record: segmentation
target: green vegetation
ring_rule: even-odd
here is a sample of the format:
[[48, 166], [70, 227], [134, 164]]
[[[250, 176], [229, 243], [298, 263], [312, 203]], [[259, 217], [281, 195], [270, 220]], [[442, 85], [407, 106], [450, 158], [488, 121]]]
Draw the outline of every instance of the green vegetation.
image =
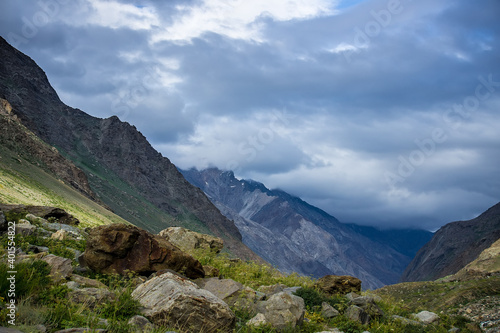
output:
[[113, 223], [129, 223], [118, 216], [91, 200], [45, 171], [42, 167], [20, 157], [16, 154], [0, 145], [0, 202], [7, 204], [19, 204], [52, 206], [59, 207], [69, 212], [81, 221], [84, 227]]
[[[366, 331], [373, 333], [400, 332], [421, 333], [428, 332], [443, 333], [454, 327], [460, 328], [462, 332], [474, 332], [470, 323], [466, 318], [456, 315], [453, 310], [486, 295], [497, 295], [500, 291], [500, 277], [460, 282], [428, 282], [399, 284], [363, 294], [378, 295], [377, 305], [384, 311], [384, 316], [372, 319], [368, 325], [362, 325], [346, 317], [344, 313], [348, 305], [348, 299], [344, 296], [328, 296], [315, 289], [315, 280], [294, 274], [286, 275], [267, 265], [230, 259], [227, 254], [216, 254], [207, 250], [196, 250], [193, 254], [205, 265], [210, 265], [218, 269], [224, 277], [233, 279], [253, 288], [281, 283], [287, 286], [302, 286], [295, 294], [303, 298], [306, 307], [305, 320], [302, 326], [294, 328], [290, 327], [281, 331], [287, 333], [298, 332], [311, 333], [336, 328], [346, 333], [360, 333]], [[51, 332], [62, 329], [77, 327], [102, 328], [118, 333], [135, 332], [127, 321], [133, 316], [140, 313], [139, 303], [130, 296], [140, 278], [131, 273], [126, 276], [99, 274], [88, 272], [84, 276], [97, 280], [106, 285], [114, 296], [113, 300], [104, 303], [90, 304], [71, 301], [69, 286], [52, 282], [49, 275], [50, 270], [46, 262], [33, 259], [16, 264], [15, 269], [22, 278], [16, 280], [16, 298], [18, 302], [18, 328], [26, 332], [37, 332], [36, 325], [43, 325]], [[28, 244], [48, 247], [51, 252], [63, 248], [83, 249], [86, 241], [68, 240], [60, 241], [47, 239], [39, 235], [25, 237], [17, 235], [14, 241], [27, 251]], [[237, 320], [236, 333], [278, 332], [270, 326], [254, 327], [245, 325], [256, 313], [239, 308], [233, 308]], [[407, 325], [392, 316], [396, 315], [411, 319], [411, 314], [421, 310], [429, 310], [440, 314], [440, 323], [431, 325]], [[7, 310], [6, 305], [8, 285], [8, 266], [0, 263], [0, 325], [7, 325]], [[321, 313], [321, 302], [327, 302], [339, 311], [341, 315], [331, 319], [324, 318]], [[0, 257], [5, 256], [6, 239], [4, 235], [0, 239]], [[153, 331], [158, 333], [168, 331], [164, 326]]]

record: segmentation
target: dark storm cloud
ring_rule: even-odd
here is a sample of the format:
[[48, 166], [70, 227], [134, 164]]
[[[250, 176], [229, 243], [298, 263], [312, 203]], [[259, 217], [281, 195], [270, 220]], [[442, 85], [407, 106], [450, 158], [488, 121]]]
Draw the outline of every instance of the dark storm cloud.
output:
[[236, 169], [237, 176], [256, 179], [271, 187], [280, 187], [317, 205], [344, 221], [383, 226], [410, 226], [434, 229], [451, 220], [470, 218], [499, 201], [500, 195], [500, 143], [498, 110], [500, 103], [499, 22], [500, 3], [496, 0], [448, 2], [426, 0], [308, 1], [257, 0], [248, 8], [243, 1], [209, 0], [145, 2], [84, 0], [74, 1], [44, 0], [37, 2], [7, 0], [0, 4], [0, 33], [36, 61], [47, 73], [49, 79], [65, 102], [98, 117], [108, 117], [114, 114], [138, 127], [164, 155], [182, 168], [214, 166]]

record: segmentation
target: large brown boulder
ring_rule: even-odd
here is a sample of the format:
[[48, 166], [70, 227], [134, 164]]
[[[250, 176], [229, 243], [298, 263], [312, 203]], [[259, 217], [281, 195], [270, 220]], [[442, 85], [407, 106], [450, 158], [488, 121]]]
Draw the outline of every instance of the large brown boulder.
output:
[[177, 275], [168, 272], [155, 277], [138, 286], [132, 293], [132, 297], [139, 301], [143, 308], [143, 315], [150, 319], [153, 323], [162, 326], [174, 327], [180, 332], [217, 332], [226, 333], [233, 332], [235, 325], [235, 316], [227, 304], [207, 290], [202, 289], [192, 282]]
[[326, 275], [318, 280], [316, 285], [322, 292], [328, 295], [345, 294], [352, 292], [361, 292], [361, 281], [357, 278], [350, 276]]
[[163, 230], [158, 234], [163, 237], [176, 246], [183, 250], [188, 252], [194, 249], [208, 249], [217, 253], [221, 251], [223, 247], [223, 240], [220, 238], [196, 232], [180, 227], [170, 227]]
[[154, 272], [165, 269], [171, 269], [189, 278], [195, 279], [204, 277], [204, 271], [202, 265], [195, 259], [182, 251], [163, 238], [131, 225], [121, 224], [110, 224], [112, 225], [101, 226], [91, 229], [87, 242], [87, 246], [83, 256], [84, 263], [91, 269], [100, 273], [112, 273], [125, 274], [130, 271], [143, 275], [148, 275]]

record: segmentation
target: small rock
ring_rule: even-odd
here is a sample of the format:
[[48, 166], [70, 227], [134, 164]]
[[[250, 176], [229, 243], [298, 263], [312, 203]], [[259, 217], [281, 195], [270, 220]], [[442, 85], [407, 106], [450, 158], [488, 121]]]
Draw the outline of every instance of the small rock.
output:
[[219, 277], [220, 275], [220, 270], [212, 266], [208, 265], [204, 265], [203, 268], [203, 269], [205, 273], [205, 277], [209, 278], [210, 277]]
[[453, 333], [460, 332], [460, 329], [455, 327], [454, 327], [449, 330], [447, 331]]
[[46, 262], [50, 265], [51, 269], [50, 277], [56, 282], [63, 280], [67, 278], [71, 275], [73, 270], [72, 263], [71, 259], [64, 258], [49, 254], [41, 259]]
[[370, 321], [370, 317], [368, 313], [361, 308], [355, 305], [350, 305], [346, 310], [344, 314], [345, 316], [351, 320], [356, 321], [364, 325], [368, 324]]
[[38, 325], [34, 328], [40, 332], [40, 333], [44, 333], [47, 332], [47, 328], [43, 325], [40, 324]]
[[277, 283], [279, 284], [265, 286], [261, 286], [256, 290], [263, 293], [268, 297], [274, 294], [284, 291], [287, 286], [283, 284]]
[[26, 216], [26, 220], [27, 220], [32, 223], [38, 223], [40, 224], [47, 223], [47, 220], [43, 218], [36, 216], [30, 213], [29, 212]]
[[38, 253], [49, 252], [49, 248], [48, 247], [32, 245], [29, 245], [28, 250], [26, 251], [31, 252], [36, 254]]
[[72, 274], [70, 279], [75, 282], [79, 285], [83, 287], [92, 288], [107, 288], [105, 284], [100, 281], [88, 278], [80, 275], [74, 274]]
[[62, 229], [57, 231], [51, 235], [51, 239], [62, 241], [68, 238], [68, 232], [65, 230]]
[[139, 332], [143, 332], [154, 329], [154, 325], [146, 318], [140, 315], [136, 315], [129, 319], [128, 324], [128, 325], [133, 326], [134, 326], [135, 330]]
[[246, 325], [249, 326], [254, 326], [259, 327], [257, 326], [267, 325], [266, 317], [262, 313], [258, 313], [258, 314], [248, 321]]
[[438, 315], [432, 312], [426, 311], [422, 311], [417, 314], [414, 314], [414, 317], [419, 321], [425, 324], [430, 324], [436, 322], [440, 319]]
[[74, 303], [79, 304], [86, 304], [90, 309], [95, 308], [96, 305], [105, 302], [110, 302], [116, 298], [112, 292], [107, 289], [99, 288], [84, 288], [71, 291], [68, 296], [70, 300]]
[[331, 318], [339, 316], [340, 314], [336, 309], [329, 304], [325, 302], [322, 303], [321, 315], [325, 318]]
[[37, 228], [36, 226], [29, 224], [29, 222], [25, 220], [24, 221], [28, 222], [26, 223], [16, 224], [16, 226], [15, 230], [16, 234], [19, 234], [23, 236], [29, 236], [34, 234]]
[[79, 289], [80, 285], [76, 282], [74, 281], [70, 281], [64, 284], [71, 290], [75, 290]]

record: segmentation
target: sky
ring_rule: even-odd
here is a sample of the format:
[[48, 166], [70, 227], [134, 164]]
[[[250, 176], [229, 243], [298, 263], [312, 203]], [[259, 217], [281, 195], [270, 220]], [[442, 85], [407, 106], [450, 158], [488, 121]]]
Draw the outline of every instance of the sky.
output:
[[496, 0], [413, 0], [170, 0], [166, 1], [90, 0], [1, 0], [0, 5], [0, 35], [39, 64], [64, 102], [97, 117], [106, 118], [115, 115], [138, 128], [155, 148], [181, 169], [214, 167], [234, 171], [237, 177], [259, 181], [268, 187], [282, 189], [326, 211], [344, 222], [387, 228], [422, 228], [433, 231], [448, 222], [473, 218], [500, 200], [500, 2]]

